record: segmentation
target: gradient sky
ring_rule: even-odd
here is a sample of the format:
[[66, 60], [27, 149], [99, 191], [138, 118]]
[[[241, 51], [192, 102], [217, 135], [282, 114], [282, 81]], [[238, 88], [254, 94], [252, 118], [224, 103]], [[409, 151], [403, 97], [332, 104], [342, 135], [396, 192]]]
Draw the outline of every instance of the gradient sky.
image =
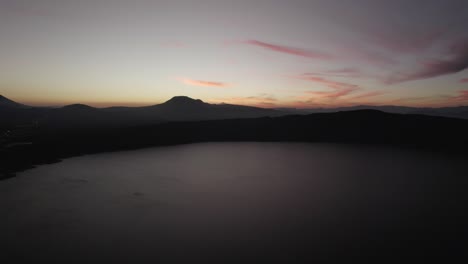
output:
[[176, 95], [185, 95], [213, 103], [221, 102], [269, 107], [328, 107], [360, 104], [426, 106], [468, 105], [468, 0], [355, 0], [351, 1], [315, 0], [185, 0], [131, 0], [0, 0], [0, 94], [20, 102], [35, 105], [62, 105], [72, 103], [84, 103], [96, 106], [121, 105], [148, 105], [162, 102]]

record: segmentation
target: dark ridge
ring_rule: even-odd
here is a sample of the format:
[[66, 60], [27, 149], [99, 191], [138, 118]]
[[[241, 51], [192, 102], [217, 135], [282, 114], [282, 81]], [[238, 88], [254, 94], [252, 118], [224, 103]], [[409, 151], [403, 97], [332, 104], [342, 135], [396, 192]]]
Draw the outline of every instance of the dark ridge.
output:
[[2, 95], [0, 95], [0, 107], [7, 107], [18, 108], [22, 108], [26, 107], [25, 105], [21, 104], [7, 98]]
[[200, 100], [194, 99], [184, 96], [177, 96], [164, 103], [145, 107], [122, 107], [94, 108], [90, 106], [82, 104], [77, 104], [69, 105], [59, 108], [17, 107], [0, 107], [0, 128], [5, 129], [11, 129], [21, 125], [38, 124], [42, 129], [56, 130], [65, 129], [69, 130], [89, 128], [94, 129], [98, 126], [102, 128], [111, 126], [113, 127], [138, 126], [154, 124], [163, 122], [178, 121], [217, 120], [223, 119], [242, 118], [254, 118], [266, 116], [279, 116], [289, 114], [288, 112], [270, 109], [254, 108], [254, 107], [235, 105], [217, 105], [205, 103]]
[[407, 114], [420, 114], [436, 116], [440, 116], [458, 118], [468, 119], [468, 106], [442, 107], [443, 108], [420, 107], [421, 108], [403, 106], [385, 105], [378, 106], [364, 105], [358, 105], [356, 106], [343, 107], [333, 108], [321, 108], [299, 109], [294, 109], [282, 108], [281, 110], [289, 111], [294, 112], [299, 114], [322, 113], [327, 113], [343, 111], [361, 110], [370, 109], [378, 110], [390, 113]]
[[67, 105], [61, 108], [61, 109], [72, 110], [88, 110], [97, 109], [88, 105], [82, 104], [73, 104], [71, 105]]

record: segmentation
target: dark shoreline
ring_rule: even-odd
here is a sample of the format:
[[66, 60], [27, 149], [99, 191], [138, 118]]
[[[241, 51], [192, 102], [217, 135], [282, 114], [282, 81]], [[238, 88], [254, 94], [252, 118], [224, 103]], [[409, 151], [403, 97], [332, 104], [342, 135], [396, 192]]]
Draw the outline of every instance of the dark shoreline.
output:
[[56, 163], [67, 158], [90, 154], [130, 150], [161, 146], [168, 146], [192, 143], [215, 142], [289, 142], [328, 143], [345, 143], [371, 145], [378, 145], [438, 152], [450, 155], [468, 156], [468, 120], [416, 115], [392, 114], [371, 110], [356, 111], [270, 118], [238, 119], [183, 122], [173, 122], [137, 127], [78, 127], [40, 128], [28, 140], [33, 143], [0, 150], [0, 180], [14, 177], [16, 173], [46, 164]]

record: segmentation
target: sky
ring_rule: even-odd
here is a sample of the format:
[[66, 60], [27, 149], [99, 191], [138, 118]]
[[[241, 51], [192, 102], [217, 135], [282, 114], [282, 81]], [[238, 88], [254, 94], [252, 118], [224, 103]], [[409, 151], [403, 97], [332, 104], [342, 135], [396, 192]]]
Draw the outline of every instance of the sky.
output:
[[115, 105], [139, 106], [164, 102], [174, 96], [185, 95], [211, 103], [227, 103], [271, 107], [292, 107], [301, 108], [334, 107], [366, 104], [381, 105], [427, 106], [434, 107], [468, 105], [468, 1], [464, 0], [287, 0], [131, 0], [0, 0], [0, 94], [16, 101], [32, 105], [59, 105], [82, 103], [100, 107]]

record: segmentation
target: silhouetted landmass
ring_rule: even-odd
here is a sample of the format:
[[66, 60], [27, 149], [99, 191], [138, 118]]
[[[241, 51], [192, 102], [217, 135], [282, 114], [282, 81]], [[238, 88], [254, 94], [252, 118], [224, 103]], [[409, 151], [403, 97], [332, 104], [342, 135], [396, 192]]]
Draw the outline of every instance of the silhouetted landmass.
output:
[[[54, 162], [64, 158], [83, 154], [131, 149], [154, 146], [202, 142], [224, 141], [321, 142], [355, 143], [364, 144], [379, 144], [417, 148], [434, 151], [445, 151], [449, 153], [466, 154], [468, 149], [468, 120], [419, 115], [392, 114], [374, 110], [357, 110], [344, 112], [243, 119], [210, 120], [186, 122], [167, 122], [149, 125], [123, 126], [102, 126], [102, 124], [57, 128], [54, 123], [27, 128], [22, 138], [18, 139], [16, 145], [4, 147], [0, 155], [2, 173], [4, 177], [39, 164]], [[83, 117], [100, 117], [96, 109], [84, 106], [76, 105], [62, 108], [55, 118], [64, 118], [66, 112], [71, 110], [74, 114], [78, 113]], [[187, 101], [186, 111], [198, 104], [204, 104], [200, 101]], [[170, 109], [174, 101], [156, 107]]]
[[28, 106], [18, 103], [5, 97], [1, 95], [0, 96], [0, 107], [18, 108], [29, 108]]
[[251, 118], [267, 116], [278, 116], [290, 114], [290, 112], [271, 109], [266, 109], [254, 107], [224, 104], [209, 104], [202, 101], [182, 96], [177, 96], [164, 103], [156, 105], [144, 107], [120, 107], [96, 108], [81, 104], [70, 105], [59, 108], [28, 107], [14, 102], [3, 97], [0, 98], [0, 130], [17, 126], [32, 125], [56, 129], [72, 129], [88, 127], [115, 127], [145, 125], [171, 121], [186, 121], [243, 118]]
[[437, 116], [447, 117], [468, 119], [468, 106], [445, 107], [437, 108], [433, 108], [425, 107], [421, 108], [415, 107], [395, 106], [391, 105], [378, 106], [364, 105], [359, 105], [357, 106], [344, 107], [334, 108], [323, 108], [301, 109], [291, 109], [285, 108], [280, 110], [295, 112], [298, 114], [323, 113], [327, 113], [344, 111], [363, 110], [369, 109], [382, 111], [390, 113], [409, 114], [419, 114]]
[[60, 108], [47, 107], [32, 107], [20, 104], [0, 95], [0, 131], [14, 128], [18, 126], [34, 126], [48, 127], [52, 129], [73, 129], [87, 127], [105, 127], [140, 126], [172, 121], [189, 121], [212, 120], [267, 117], [273, 117], [296, 114], [326, 113], [372, 109], [391, 113], [410, 114], [420, 114], [468, 119], [468, 106], [437, 108], [418, 108], [395, 106], [357, 106], [338, 108], [294, 109], [268, 109], [246, 106], [226, 104], [209, 104], [202, 101], [183, 96], [177, 96], [161, 104], [143, 107], [120, 107], [96, 108], [81, 104], [68, 105]]

